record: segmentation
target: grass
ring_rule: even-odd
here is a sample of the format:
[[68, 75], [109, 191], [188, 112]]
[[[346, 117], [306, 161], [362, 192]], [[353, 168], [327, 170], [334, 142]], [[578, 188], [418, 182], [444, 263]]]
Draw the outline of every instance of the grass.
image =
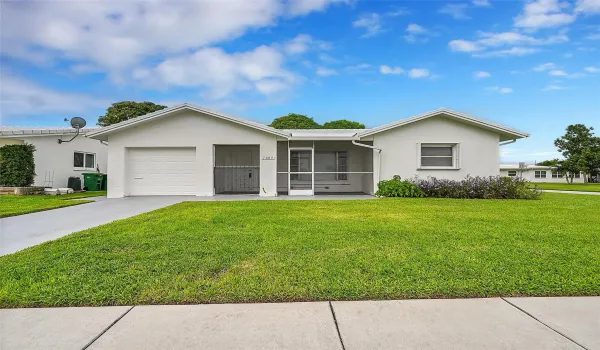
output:
[[464, 297], [600, 295], [600, 197], [547, 193], [539, 200], [384, 199], [361, 201], [288, 201], [187, 202], [87, 230], [0, 258], [0, 307], [19, 307], [207, 303]]
[[92, 202], [84, 200], [70, 201], [70, 199], [74, 199], [83, 198], [106, 195], [106, 191], [99, 191], [95, 192], [85, 192], [61, 195], [57, 196], [43, 195], [31, 195], [27, 196], [15, 195], [4, 195], [0, 196], [0, 218], [20, 215], [47, 210], [82, 204]]
[[536, 183], [540, 189], [545, 190], [554, 190], [573, 191], [596, 192], [600, 192], [600, 183], [590, 183], [586, 185], [581, 183], [570, 184], [564, 183]]

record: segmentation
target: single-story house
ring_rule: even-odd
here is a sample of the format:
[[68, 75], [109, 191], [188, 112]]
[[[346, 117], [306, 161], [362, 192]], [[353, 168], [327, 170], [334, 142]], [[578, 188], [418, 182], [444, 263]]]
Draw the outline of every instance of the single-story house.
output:
[[36, 174], [33, 185], [46, 187], [61, 188], [67, 187], [68, 178], [73, 176], [80, 177], [83, 183], [82, 172], [95, 172], [98, 168], [102, 173], [107, 171], [107, 161], [108, 147], [100, 141], [84, 137], [88, 132], [96, 130], [93, 128], [81, 129], [79, 135], [70, 142], [58, 143], [59, 139], [66, 141], [71, 140], [76, 134], [76, 130], [71, 128], [55, 127], [22, 127], [0, 126], [0, 147], [9, 144], [21, 144], [25, 143], [32, 144], [37, 148], [34, 154], [35, 170]]
[[487, 176], [499, 174], [499, 146], [529, 135], [498, 124], [446, 109], [432, 111], [371, 129], [349, 130], [278, 130], [263, 124], [213, 111], [189, 104], [182, 104], [92, 131], [87, 136], [93, 139], [108, 142], [108, 197], [153, 195], [183, 195], [212, 196], [216, 194], [253, 193], [263, 196], [275, 196], [279, 193], [294, 195], [311, 195], [317, 193], [359, 193], [374, 194], [378, 181], [399, 175], [403, 178], [435, 176], [441, 178], [461, 179], [467, 176]]
[[[566, 184], [568, 173], [564, 173], [555, 167], [538, 165], [529, 165], [521, 163], [522, 164], [500, 164], [500, 175], [511, 177], [520, 177], [528, 181], [535, 182], [562, 182]], [[581, 173], [576, 173], [573, 179], [573, 183], [584, 183], [584, 175]]]

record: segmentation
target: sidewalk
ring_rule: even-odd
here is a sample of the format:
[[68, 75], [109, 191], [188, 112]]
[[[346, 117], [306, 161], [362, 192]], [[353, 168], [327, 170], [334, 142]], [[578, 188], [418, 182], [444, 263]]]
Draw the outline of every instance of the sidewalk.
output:
[[594, 192], [576, 191], [572, 191], [554, 190], [542, 190], [542, 192], [555, 193], [573, 194], [584, 195], [600, 195], [600, 192]]
[[34, 309], [0, 309], [0, 349], [15, 349], [337, 349], [600, 349], [600, 297], [563, 297], [559, 298], [507, 298], [432, 300], [372, 301], [249, 304], [192, 305]]

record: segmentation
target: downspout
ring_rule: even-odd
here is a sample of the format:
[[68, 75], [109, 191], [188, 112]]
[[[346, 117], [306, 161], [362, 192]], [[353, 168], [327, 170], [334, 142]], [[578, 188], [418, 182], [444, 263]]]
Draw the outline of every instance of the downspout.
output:
[[[381, 167], [381, 155], [382, 149], [373, 146], [360, 143], [358, 143], [354, 138], [351, 142], [353, 143], [351, 144], [358, 146], [372, 149], [373, 150], [377, 150], [378, 152], [378, 166], [377, 179], [376, 183], [379, 183], [380, 179]], [[356, 136], [356, 135], [357, 134], [353, 135]]]

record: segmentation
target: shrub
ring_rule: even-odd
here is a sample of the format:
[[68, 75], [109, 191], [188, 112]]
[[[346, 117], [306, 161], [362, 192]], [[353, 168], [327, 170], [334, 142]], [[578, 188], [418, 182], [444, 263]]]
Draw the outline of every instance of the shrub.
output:
[[19, 145], [7, 145], [0, 147], [0, 185], [4, 186], [19, 187], [28, 186], [33, 183], [35, 175], [35, 169], [34, 156], [35, 146], [30, 144], [21, 144]]
[[432, 177], [425, 179], [414, 179], [410, 181], [419, 187], [428, 197], [449, 198], [480, 199], [538, 199], [542, 192], [534, 185], [527, 181], [517, 177], [513, 178], [509, 177], [494, 176], [488, 177], [472, 177], [468, 176], [464, 179], [459, 181], [453, 180], [439, 179]]
[[383, 197], [424, 197], [425, 195], [423, 191], [418, 187], [414, 184], [409, 181], [402, 181], [400, 177], [396, 175], [390, 180], [383, 180], [378, 183], [378, 191], [376, 192], [376, 196]]

